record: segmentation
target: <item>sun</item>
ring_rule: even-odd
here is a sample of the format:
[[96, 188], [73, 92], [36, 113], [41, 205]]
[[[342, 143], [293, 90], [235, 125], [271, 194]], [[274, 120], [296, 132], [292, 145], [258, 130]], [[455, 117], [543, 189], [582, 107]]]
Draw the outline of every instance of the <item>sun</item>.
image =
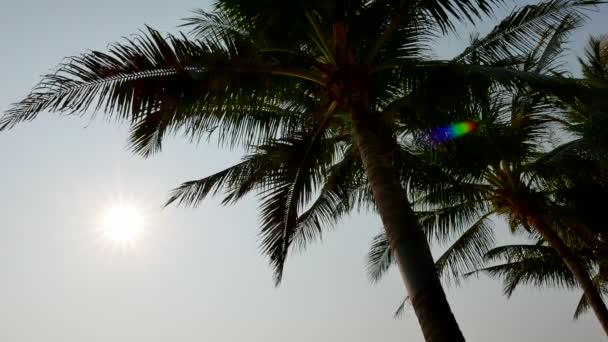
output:
[[104, 215], [102, 225], [102, 231], [106, 237], [114, 241], [121, 242], [127, 242], [132, 241], [142, 234], [144, 226], [143, 217], [141, 213], [137, 208], [130, 206], [116, 206], [107, 209]]

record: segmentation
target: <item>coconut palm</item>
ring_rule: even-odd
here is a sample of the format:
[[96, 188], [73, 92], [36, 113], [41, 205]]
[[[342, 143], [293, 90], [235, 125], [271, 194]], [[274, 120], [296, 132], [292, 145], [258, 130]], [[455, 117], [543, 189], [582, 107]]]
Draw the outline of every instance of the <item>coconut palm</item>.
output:
[[[461, 266], [451, 275], [457, 277], [480, 266], [481, 257], [487, 252], [492, 258], [499, 254], [487, 250], [491, 235], [486, 231], [485, 222], [491, 214], [506, 217], [513, 230], [524, 230], [541, 238], [547, 247], [536, 246], [536, 250], [550, 248], [570, 272], [569, 279], [558, 279], [557, 284], [570, 284], [572, 280], [584, 290], [585, 298], [580, 307], [591, 306], [604, 329], [608, 332], [608, 312], [596, 285], [601, 279], [600, 274], [591, 277], [590, 262], [581, 260], [572, 249], [591, 248], [595, 265], [605, 262], [608, 248], [600, 236], [606, 230], [599, 222], [599, 212], [579, 218], [582, 208], [595, 200], [591, 208], [601, 207], [606, 202], [599, 199], [605, 198], [608, 170], [605, 166], [605, 159], [591, 146], [602, 146], [591, 139], [602, 135], [588, 133], [580, 127], [589, 127], [588, 120], [576, 122], [560, 119], [563, 115], [555, 116], [562, 105], [540, 93], [520, 88], [511, 98], [511, 105], [506, 108], [510, 123], [502, 132], [487, 130], [494, 139], [481, 147], [493, 146], [493, 156], [482, 155], [472, 144], [453, 143], [434, 150], [434, 157], [456, 176], [452, 184], [420, 196], [416, 201], [422, 209], [431, 208], [420, 213], [430, 235], [439, 240], [448, 240], [454, 238], [449, 234], [462, 234], [437, 261], [439, 273], [443, 272], [447, 261]], [[548, 130], [556, 117], [560, 123], [569, 123], [567, 127], [575, 133], [579, 130], [581, 137], [542, 155], [542, 132]], [[554, 73], [558, 71], [554, 63], [562, 38], [554, 34], [543, 48], [533, 52], [524, 67]], [[377, 280], [387, 268], [390, 249], [383, 241], [383, 236], [373, 240], [369, 258], [371, 279]], [[505, 291], [509, 294], [522, 264], [508, 264], [485, 269], [495, 275], [503, 275], [508, 272]], [[591, 109], [587, 115], [570, 111], [568, 117], [575, 115], [591, 118], [603, 118], [595, 109], [606, 107], [592, 107], [586, 104], [604, 89], [601, 85], [590, 92], [594, 97], [585, 95], [577, 98], [575, 104]], [[481, 172], [473, 173], [468, 160], [462, 165], [464, 153], [475, 155], [476, 162], [483, 165]], [[494, 128], [500, 120], [500, 106], [494, 108], [499, 115], [492, 119]], [[547, 282], [556, 282], [555, 274], [547, 273]], [[605, 126], [599, 126], [596, 119], [593, 127], [597, 133]], [[573, 169], [571, 165], [579, 165], [582, 169]], [[537, 275], [537, 270], [530, 270], [530, 274]], [[536, 281], [533, 276], [527, 281]], [[597, 196], [589, 197], [592, 192]]]
[[[510, 63], [513, 55], [510, 51], [526, 48], [541, 34], [538, 29], [559, 23], [566, 17], [580, 19], [582, 11], [598, 2], [587, 0], [552, 0], [514, 12], [500, 29], [492, 32], [495, 39], [489, 39], [467, 51], [455, 61], [434, 61], [428, 58], [429, 42], [434, 36], [450, 31], [455, 21], [471, 20], [491, 13], [494, 2], [460, 0], [405, 3], [396, 1], [291, 1], [287, 12], [284, 2], [267, 0], [254, 3], [239, 1], [218, 1], [219, 12], [194, 18], [196, 37], [163, 35], [151, 29], [136, 38], [112, 46], [109, 53], [94, 51], [68, 60], [53, 74], [46, 76], [27, 97], [7, 112], [0, 122], [0, 129], [10, 128], [19, 122], [33, 119], [43, 110], [82, 114], [89, 109], [103, 110], [107, 114], [132, 124], [131, 147], [138, 153], [149, 155], [160, 150], [164, 136], [180, 131], [195, 140], [212, 134], [225, 145], [267, 148], [266, 143], [298, 144], [290, 139], [306, 136], [310, 145], [300, 150], [303, 159], [315, 166], [316, 142], [346, 131], [359, 157], [377, 209], [382, 219], [427, 341], [463, 340], [435, 272], [430, 250], [400, 181], [394, 154], [399, 149], [395, 137], [395, 109], [399, 112], [409, 89], [423, 79], [441, 76], [473, 83], [499, 81], [509, 86], [519, 82], [546, 87], [557, 93], [571, 91], [572, 82], [497, 65]], [[296, 188], [315, 189], [315, 172], [305, 176], [291, 166], [270, 176], [266, 201], [262, 203], [264, 247], [277, 271], [279, 281], [284, 260], [293, 237], [297, 214], [308, 197], [296, 197]], [[490, 51], [492, 56], [505, 56], [497, 61], [486, 60]], [[474, 64], [464, 63], [473, 58], [480, 62]], [[314, 183], [303, 182], [306, 176]]]
[[[608, 167], [605, 156], [606, 146], [602, 141], [606, 126], [605, 95], [608, 83], [608, 52], [601, 38], [592, 37], [586, 49], [585, 59], [579, 59], [586, 79], [596, 86], [595, 91], [573, 103], [568, 114], [568, 120], [561, 122], [574, 137], [572, 141], [563, 144], [542, 156], [537, 163], [543, 165], [537, 170], [551, 170], [542, 174], [542, 179], [546, 182], [545, 186], [553, 188], [553, 199], [558, 206], [554, 207], [554, 215], [577, 234], [578, 239], [569, 239], [570, 257], [578, 259], [592, 276], [592, 280], [600, 294], [607, 294], [608, 287], [606, 265], [608, 261], [608, 245], [605, 240], [606, 230], [601, 209], [608, 205], [606, 200], [608, 193]], [[547, 243], [541, 240], [537, 244], [522, 246], [503, 246], [488, 252], [487, 257], [490, 261], [505, 260], [503, 264], [482, 268], [481, 271], [495, 277], [503, 277], [506, 295], [511, 295], [514, 289], [521, 283], [559, 287], [574, 287], [578, 284], [563, 262], [558, 262], [556, 251], [545, 247]], [[580, 300], [575, 313], [575, 318], [592, 306], [586, 295]], [[579, 165], [574, 170], [571, 165]]]
[[[366, 185], [361, 164], [356, 155], [350, 154], [349, 160], [342, 160], [335, 165], [340, 168], [340, 172], [348, 171], [348, 177], [337, 177], [332, 173], [321, 187], [320, 195], [298, 219], [294, 221], [294, 241], [300, 246], [312, 239], [320, 236], [324, 225], [330, 225], [349, 209], [358, 204], [362, 198], [369, 200], [371, 197]], [[445, 279], [458, 281], [458, 275], [472, 265], [478, 265], [482, 262], [483, 252], [488, 250], [493, 244], [493, 232], [490, 228], [488, 214], [473, 224], [446, 252], [436, 263], [440, 275], [445, 274]], [[232, 193], [243, 188], [240, 184], [246, 184], [246, 191], [254, 190], [251, 184], [264, 184], [263, 178], [268, 177], [276, 166], [272, 166], [266, 171], [258, 170], [256, 182], [249, 176], [240, 179], [240, 163], [221, 172], [199, 180], [185, 183], [175, 190], [169, 202], [178, 200], [182, 203], [195, 205], [210, 193], [214, 194], [222, 188], [227, 192], [227, 199], [233, 197]], [[396, 156], [401, 172], [401, 179], [411, 185], [413, 181], [419, 184], [439, 181], [443, 175], [436, 170], [422, 169], [425, 165], [418, 160], [416, 156], [403, 147]], [[546, 32], [547, 36], [554, 35], [548, 42], [545, 51], [536, 50], [535, 53], [543, 52], [542, 56], [534, 61], [546, 66], [547, 61], [554, 57], [551, 53], [559, 53], [560, 38], [576, 26], [569, 20], [565, 20], [557, 28]], [[370, 257], [376, 261], [370, 268], [378, 278], [392, 261], [391, 255], [386, 249], [388, 242], [386, 236], [382, 234], [375, 239], [372, 253], [378, 254]], [[306, 166], [296, 158], [290, 161], [285, 159], [281, 162], [286, 166], [292, 163], [296, 167]], [[494, 39], [491, 35], [473, 42], [477, 45], [487, 39]], [[437, 95], [436, 85], [427, 85], [427, 89], [433, 89], [433, 95]], [[428, 99], [430, 94], [418, 94], [420, 98]], [[435, 232], [427, 231], [427, 235], [441, 236]], [[367, 190], [362, 193], [357, 192], [357, 188]], [[422, 220], [423, 226], [427, 227], [426, 220]], [[458, 119], [452, 114], [450, 119]], [[440, 82], [445, 83], [445, 76]], [[294, 150], [293, 154], [301, 154]], [[337, 184], [337, 179], [343, 183]], [[532, 65], [528, 59], [528, 66]], [[410, 122], [408, 126], [415, 126]], [[348, 202], [355, 201], [354, 205]], [[454, 96], [454, 91], [449, 95]], [[413, 92], [408, 97], [412, 98]], [[418, 171], [415, 175], [412, 171]], [[472, 117], [469, 115], [462, 118]]]

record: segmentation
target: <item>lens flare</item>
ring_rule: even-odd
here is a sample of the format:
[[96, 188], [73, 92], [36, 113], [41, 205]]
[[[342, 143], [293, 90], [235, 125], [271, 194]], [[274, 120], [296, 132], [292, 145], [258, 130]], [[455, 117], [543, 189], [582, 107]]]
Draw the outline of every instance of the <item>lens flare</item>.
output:
[[429, 130], [429, 135], [432, 142], [437, 143], [442, 143], [464, 135], [472, 133], [477, 127], [477, 123], [472, 120], [465, 121], [456, 123], [449, 125]]

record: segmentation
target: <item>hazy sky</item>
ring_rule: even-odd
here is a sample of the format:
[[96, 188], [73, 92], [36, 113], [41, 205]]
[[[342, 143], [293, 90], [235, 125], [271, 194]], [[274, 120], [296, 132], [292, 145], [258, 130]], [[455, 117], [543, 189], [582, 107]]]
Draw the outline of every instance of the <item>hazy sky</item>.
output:
[[[256, 198], [249, 198], [234, 206], [222, 208], [216, 200], [209, 200], [196, 209], [171, 208], [159, 210], [169, 190], [183, 181], [210, 174], [239, 159], [239, 153], [222, 151], [207, 145], [194, 146], [179, 138], [169, 139], [163, 152], [147, 161], [126, 151], [127, 128], [99, 120], [44, 114], [37, 120], [0, 135], [0, 300], [0, 341], [15, 342], [59, 341], [63, 342], [252, 341], [423, 341], [412, 311], [399, 320], [392, 319], [392, 313], [405, 292], [395, 271], [380, 284], [372, 287], [364, 272], [366, 247], [381, 225], [374, 215], [352, 216], [326, 235], [323, 242], [290, 259], [282, 286], [275, 290], [266, 260], [258, 252]], [[173, 31], [190, 9], [209, 7], [208, 2], [189, 0], [54, 0], [3, 0], [0, 9], [0, 112], [25, 95], [41, 74], [48, 72], [64, 57], [92, 49], [103, 49], [111, 42], [136, 32], [147, 24], [164, 31]], [[449, 300], [468, 341], [549, 341], [554, 342], [603, 340], [599, 326], [591, 314], [576, 322], [570, 319], [580, 293], [526, 289], [518, 290], [510, 301], [502, 296], [500, 282], [481, 278], [449, 290]], [[117, 248], [94, 233], [104, 210], [120, 201], [133, 202], [146, 209], [148, 223], [146, 235], [129, 248]], [[574, 38], [579, 52], [589, 33], [608, 32], [608, 17], [605, 12], [594, 15], [593, 21]], [[441, 54], [452, 54], [462, 47], [469, 33], [463, 32], [461, 40], [450, 40], [437, 47]]]

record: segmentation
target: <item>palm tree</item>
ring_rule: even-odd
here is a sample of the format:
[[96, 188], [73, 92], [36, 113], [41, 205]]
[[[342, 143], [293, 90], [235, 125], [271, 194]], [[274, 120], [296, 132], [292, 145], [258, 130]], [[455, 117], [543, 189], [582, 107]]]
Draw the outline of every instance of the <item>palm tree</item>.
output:
[[[601, 92], [605, 93], [608, 85], [608, 50], [601, 38], [591, 37], [585, 52], [585, 59], [579, 59], [585, 78], [596, 86], [595, 91], [571, 104], [567, 120], [561, 122], [574, 137], [572, 141], [563, 144], [542, 156], [537, 163], [543, 165], [538, 170], [550, 170], [550, 172], [543, 172], [541, 176], [546, 186], [553, 188], [553, 199], [558, 205], [553, 207], [554, 215], [575, 232], [578, 239], [567, 238], [570, 258], [576, 258], [592, 276], [592, 282], [601, 294], [608, 294], [606, 266], [608, 259], [608, 244], [605, 239], [606, 234], [605, 221], [600, 208], [606, 208], [608, 189], [608, 165], [606, 165], [606, 146], [602, 141], [606, 126], [605, 95], [601, 97]], [[505, 285], [505, 294], [510, 295], [519, 283], [531, 282], [540, 285], [563, 287], [573, 287], [577, 285], [577, 279], [566, 269], [564, 262], [557, 262], [559, 255], [556, 251], [545, 247], [546, 241], [540, 240], [537, 244], [522, 246], [503, 246], [488, 252], [487, 257], [490, 261], [507, 260], [504, 264], [482, 268], [481, 271], [495, 277], [503, 277]], [[575, 314], [575, 318], [592, 306], [585, 294], [579, 302]], [[574, 171], [572, 165], [579, 165]]]
[[[585, 146], [599, 146], [588, 136], [572, 141], [538, 157], [540, 141], [547, 124], [555, 122], [556, 103], [551, 99], [547, 100], [543, 94], [520, 88], [511, 99], [511, 104], [508, 108], [509, 126], [500, 133], [495, 130], [500, 117], [491, 118], [494, 128], [487, 131], [493, 138], [495, 156], [478, 155], [473, 145], [458, 143], [449, 144], [433, 152], [435, 158], [457, 176], [452, 183], [421, 196], [417, 202], [429, 206], [433, 210], [421, 213], [423, 222], [429, 221], [428, 230], [440, 239], [446, 239], [445, 235], [458, 226], [462, 229], [471, 223], [471, 217], [484, 220], [492, 214], [506, 216], [513, 230], [524, 229], [541, 237], [544, 243], [552, 249], [570, 273], [570, 278], [581, 286], [585, 294], [585, 301], [594, 311], [604, 329], [608, 334], [608, 311], [590, 273], [589, 262], [582, 262], [569, 246], [580, 246], [583, 242], [594, 250], [596, 262], [605, 256], [606, 247], [599, 234], [605, 229], [596, 221], [575, 217], [573, 205], [583, 206], [582, 199], [588, 198], [590, 188], [597, 193], [605, 193], [608, 170], [603, 164], [606, 159], [589, 149], [582, 154], [577, 150]], [[438, 267], [441, 272], [447, 260], [452, 260], [472, 270], [479, 266], [479, 259], [487, 250], [487, 233], [483, 230], [479, 233], [479, 223], [475, 222], [461, 237], [466, 243], [459, 239], [438, 260]], [[558, 72], [553, 63], [556, 55], [560, 53], [559, 46], [562, 39], [555, 33], [541, 52], [535, 50], [524, 67], [534, 68], [538, 72]], [[379, 255], [391, 255], [389, 250], [382, 251], [376, 239], [370, 252], [371, 279], [377, 279], [386, 268], [386, 263], [380, 263]], [[460, 165], [463, 153], [476, 155], [477, 162], [485, 163], [480, 173], [469, 173], [472, 169], [467, 165]], [[571, 121], [569, 126], [574, 133], [589, 124]], [[486, 269], [504, 275], [506, 266]], [[471, 234], [479, 234], [479, 247], [470, 241]], [[585, 172], [572, 169], [572, 165], [586, 165]], [[580, 105], [586, 104], [587, 96], [581, 96], [575, 102]], [[591, 109], [592, 115], [587, 117], [603, 117]], [[462, 270], [453, 275], [462, 275]], [[597, 120], [594, 127], [597, 131]], [[495, 110], [500, 111], [500, 105]], [[586, 191], [586, 196], [580, 196]]]
[[[61, 65], [56, 73], [46, 76], [26, 98], [9, 110], [0, 122], [0, 129], [7, 129], [22, 121], [33, 119], [43, 110], [80, 114], [89, 109], [102, 110], [132, 124], [131, 147], [145, 156], [159, 151], [166, 135], [180, 130], [192, 139], [214, 133], [223, 144], [265, 147], [266, 142], [308, 135], [311, 141], [300, 157], [315, 164], [314, 154], [317, 141], [345, 131], [359, 157], [376, 206], [384, 224], [425, 337], [426, 341], [463, 340], [436, 273], [428, 244], [401, 184], [394, 154], [398, 147], [395, 138], [396, 119], [394, 114], [411, 88], [424, 78], [441, 75], [474, 83], [484, 80], [512, 85], [516, 81], [550, 88], [555, 92], [570, 91], [572, 82], [504, 67], [514, 57], [509, 52], [527, 47], [539, 36], [538, 29], [560, 22], [567, 17], [580, 19], [584, 10], [598, 3], [592, 0], [551, 0], [513, 12], [505, 26], [492, 33], [494, 37], [468, 50], [454, 62], [434, 61], [428, 58], [429, 42], [434, 36], [452, 30], [454, 21], [472, 20], [491, 13], [494, 2], [457, 0], [406, 3], [395, 1], [299, 1], [290, 3], [287, 12], [284, 2], [267, 0], [254, 3], [239, 1], [218, 1], [218, 13], [192, 19], [197, 37], [163, 36], [152, 29], [138, 37], [112, 46], [109, 53], [95, 51], [70, 59]], [[305, 183], [299, 169], [289, 166], [286, 172], [269, 175], [268, 201], [263, 202], [263, 229], [265, 250], [280, 273], [297, 221], [297, 212], [308, 197], [295, 197], [297, 186], [309, 191], [315, 187], [315, 173], [308, 174], [314, 183]], [[494, 56], [505, 56], [498, 61], [484, 60], [489, 52]], [[479, 64], [466, 64], [469, 59], [479, 60]]]

